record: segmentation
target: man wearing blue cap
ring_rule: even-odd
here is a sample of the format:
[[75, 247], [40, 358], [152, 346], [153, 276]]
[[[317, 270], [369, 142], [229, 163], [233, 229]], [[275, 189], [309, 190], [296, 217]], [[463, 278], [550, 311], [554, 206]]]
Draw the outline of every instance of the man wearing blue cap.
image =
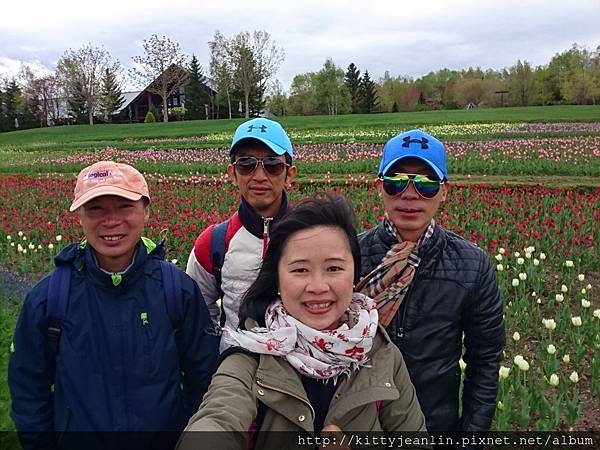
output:
[[[289, 209], [285, 187], [295, 178], [296, 167], [292, 165], [293, 147], [286, 133], [279, 123], [263, 118], [256, 118], [243, 123], [236, 130], [230, 149], [231, 161], [227, 168], [228, 174], [240, 191], [241, 201], [238, 210], [227, 221], [210, 226], [201, 232], [189, 257], [186, 271], [197, 283], [207, 304], [213, 321], [221, 324], [224, 330], [220, 347], [222, 351], [231, 345], [227, 337], [227, 330], [236, 330], [238, 326], [238, 313], [241, 300], [247, 289], [257, 277], [268, 242], [270, 227]], [[221, 309], [216, 303], [221, 297]]]
[[[445, 146], [437, 139], [420, 130], [411, 130], [389, 140], [384, 147], [378, 172], [377, 187], [384, 204], [385, 216], [379, 225], [359, 236], [362, 255], [362, 280], [356, 288], [377, 301], [381, 322], [402, 352], [430, 431], [488, 431], [495, 411], [499, 364], [505, 341], [502, 304], [494, 270], [489, 258], [480, 248], [435, 223], [434, 217], [441, 203], [446, 200], [449, 189]], [[459, 360], [463, 354], [466, 367], [462, 400], [462, 412], [459, 417], [460, 368]]]

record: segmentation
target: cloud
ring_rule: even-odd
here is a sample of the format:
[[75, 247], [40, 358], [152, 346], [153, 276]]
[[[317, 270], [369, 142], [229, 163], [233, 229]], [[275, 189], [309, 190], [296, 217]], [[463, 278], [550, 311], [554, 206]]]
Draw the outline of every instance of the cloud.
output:
[[471, 67], [500, 69], [512, 65], [519, 59], [535, 65], [546, 64], [554, 54], [568, 50], [574, 42], [594, 50], [600, 43], [600, 3], [596, 0], [454, 0], [401, 1], [393, 0], [305, 0], [301, 2], [225, 0], [214, 2], [197, 2], [190, 0], [148, 0], [140, 1], [106, 0], [96, 8], [82, 7], [81, 0], [25, 1], [3, 4], [3, 17], [23, 17], [23, 10], [36, 11], [24, 20], [4, 20], [0, 27], [0, 73], [13, 70], [17, 61], [34, 62], [51, 69], [67, 48], [77, 48], [86, 43], [104, 46], [126, 68], [131, 66], [133, 56], [142, 54], [141, 42], [152, 34], [166, 35], [179, 43], [186, 54], [195, 54], [206, 71], [209, 60], [208, 43], [218, 28], [228, 38], [243, 30], [266, 30], [285, 51], [286, 58], [277, 75], [287, 89], [294, 75], [318, 70], [329, 56], [343, 69], [352, 61], [362, 70], [368, 69], [374, 79], [380, 78], [387, 69], [393, 76], [404, 75], [417, 77], [442, 68], [461, 69]]

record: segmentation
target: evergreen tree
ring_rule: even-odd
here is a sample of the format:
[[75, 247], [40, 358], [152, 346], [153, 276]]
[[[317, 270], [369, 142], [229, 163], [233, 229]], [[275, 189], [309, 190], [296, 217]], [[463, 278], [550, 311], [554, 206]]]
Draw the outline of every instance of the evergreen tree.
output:
[[122, 95], [121, 90], [116, 79], [115, 72], [108, 68], [106, 68], [102, 78], [102, 85], [100, 102], [101, 110], [104, 116], [105, 120], [109, 122], [112, 121], [112, 114], [122, 106], [125, 100]]
[[22, 98], [21, 91], [14, 77], [11, 81], [6, 83], [3, 96], [4, 97], [3, 106], [3, 129], [6, 131], [12, 131], [17, 129], [17, 123], [20, 128], [22, 120], [21, 114], [19, 114], [19, 108]]
[[76, 119], [77, 123], [86, 123], [88, 117], [87, 106], [86, 108], [87, 103], [80, 82], [74, 81], [69, 87], [67, 92], [68, 96], [68, 105], [70, 111]]
[[344, 80], [344, 83], [350, 93], [351, 97], [351, 113], [354, 114], [359, 113], [361, 109], [360, 100], [360, 72], [357, 68], [353, 62], [348, 67]]
[[205, 104], [210, 104], [208, 89], [205, 84], [205, 78], [201, 67], [195, 55], [193, 55], [188, 70], [189, 74], [188, 78], [189, 82], [185, 87], [185, 115], [186, 119], [205, 119], [206, 115]]
[[360, 113], [370, 113], [377, 105], [377, 99], [375, 89], [375, 83], [371, 80], [367, 70], [365, 70], [364, 74], [360, 81]]
[[4, 87], [0, 85], [0, 132], [8, 131], [8, 124], [5, 112], [5, 101], [6, 95], [4, 91]]

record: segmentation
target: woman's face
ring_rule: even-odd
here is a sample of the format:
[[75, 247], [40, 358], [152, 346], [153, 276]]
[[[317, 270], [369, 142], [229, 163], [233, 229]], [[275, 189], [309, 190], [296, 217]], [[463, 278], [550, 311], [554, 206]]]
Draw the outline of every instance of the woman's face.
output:
[[278, 286], [283, 304], [290, 315], [313, 329], [324, 330], [337, 328], [341, 317], [348, 308], [353, 295], [354, 261], [346, 234], [340, 228], [328, 226], [317, 226], [293, 233], [285, 242], [278, 266]]

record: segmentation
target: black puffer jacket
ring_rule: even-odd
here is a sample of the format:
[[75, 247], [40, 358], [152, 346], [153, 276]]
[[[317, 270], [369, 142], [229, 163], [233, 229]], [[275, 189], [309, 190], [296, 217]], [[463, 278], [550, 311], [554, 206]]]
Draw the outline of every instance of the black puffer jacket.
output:
[[[402, 352], [427, 421], [428, 431], [480, 431], [489, 429], [495, 411], [499, 363], [505, 342], [503, 307], [494, 270], [487, 255], [480, 248], [437, 225], [433, 234], [419, 251], [421, 261], [412, 284], [399, 310], [387, 329], [390, 336]], [[359, 236], [362, 257], [362, 275], [364, 276], [377, 266], [394, 242], [381, 224]], [[458, 416], [460, 374], [459, 361], [461, 355], [463, 331], [465, 352], [463, 358], [467, 365], [463, 394], [462, 418]]]

